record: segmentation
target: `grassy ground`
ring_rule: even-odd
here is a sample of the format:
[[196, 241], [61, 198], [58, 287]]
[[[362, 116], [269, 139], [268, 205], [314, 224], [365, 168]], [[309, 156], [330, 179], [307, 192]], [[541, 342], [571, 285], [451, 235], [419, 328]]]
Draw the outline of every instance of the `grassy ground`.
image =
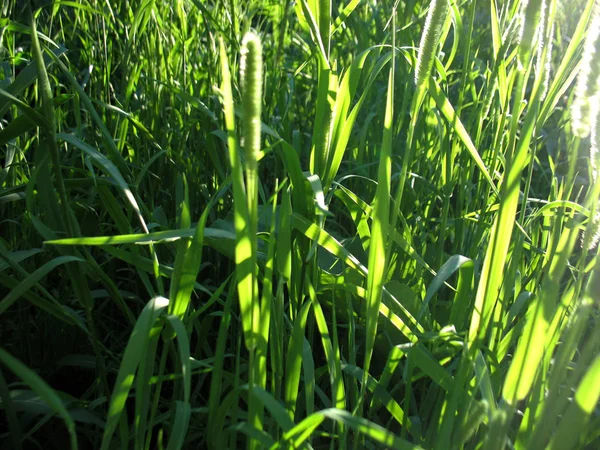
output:
[[600, 316], [600, 260], [595, 243], [600, 223], [599, 202], [600, 5], [594, 0], [417, 1], [129, 0], [31, 1], [7, 0], [0, 8], [0, 449], [315, 448], [556, 449], [600, 447]]

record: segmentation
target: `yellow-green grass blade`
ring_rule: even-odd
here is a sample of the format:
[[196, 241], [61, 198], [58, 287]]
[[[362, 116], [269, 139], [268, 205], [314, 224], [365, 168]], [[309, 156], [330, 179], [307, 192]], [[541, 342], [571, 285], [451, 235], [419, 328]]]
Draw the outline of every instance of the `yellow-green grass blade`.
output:
[[429, 307], [429, 303], [434, 296], [454, 273], [458, 271], [459, 275], [459, 279], [456, 296], [453, 303], [450, 324], [461, 326], [468, 314], [469, 304], [469, 298], [473, 288], [474, 282], [474, 265], [472, 260], [460, 255], [452, 255], [441, 267], [427, 289], [425, 297], [422, 303], [416, 319], [420, 324], [423, 316], [430, 318], [430, 314], [425, 314]]
[[[560, 345], [556, 351], [549, 355], [553, 357], [552, 366], [552, 371], [549, 375], [546, 390], [546, 397], [542, 405], [543, 411], [539, 417], [534, 418], [534, 428], [527, 441], [527, 446], [532, 448], [545, 446], [554, 430], [553, 424], [557, 423], [559, 416], [563, 414], [564, 406], [569, 400], [566, 396], [571, 394], [571, 389], [564, 389], [564, 379], [567, 374], [571, 373], [570, 378], [574, 377], [572, 360], [576, 353], [579, 361], [575, 370], [581, 370], [583, 357], [580, 345], [581, 339], [589, 325], [590, 315], [594, 309], [594, 301], [600, 291], [600, 258], [596, 257], [595, 267], [591, 271], [586, 288], [581, 298], [579, 305], [573, 307], [574, 296], [572, 292], [568, 292], [564, 295], [561, 304], [571, 310], [571, 322], [566, 331], [562, 333]], [[589, 342], [594, 338], [593, 334], [585, 339]], [[564, 297], [571, 297], [571, 302], [565, 301]]]
[[582, 434], [594, 411], [600, 398], [600, 363], [600, 356], [597, 356], [587, 371], [580, 383], [575, 393], [574, 398], [563, 416], [555, 433], [546, 448], [552, 450], [566, 450], [580, 446]]
[[[337, 185], [338, 189], [336, 189], [335, 194], [340, 200], [342, 200], [352, 214], [353, 206], [351, 205], [356, 205], [365, 213], [368, 218], [373, 219], [373, 208], [357, 196], [351, 191], [342, 185]], [[437, 274], [415, 249], [405, 238], [401, 233], [394, 229], [391, 236], [394, 242], [408, 255], [412, 258], [422, 267], [434, 276]], [[370, 241], [370, 229], [365, 225], [361, 235], [364, 244], [365, 236], [369, 236], [367, 243]]]
[[516, 211], [518, 207], [521, 177], [522, 172], [528, 162], [529, 148], [534, 134], [540, 101], [541, 92], [538, 88], [542, 77], [537, 77], [534, 89], [534, 94], [524, 119], [518, 142], [512, 147], [516, 139], [519, 113], [524, 92], [525, 69], [518, 70], [517, 91], [513, 105], [516, 110], [513, 114], [510, 137], [512, 140], [507, 151], [507, 166], [500, 190], [500, 201], [499, 210], [494, 220], [478, 287], [468, 335], [468, 341], [470, 348], [476, 342], [482, 339], [487, 332], [489, 323], [494, 309], [496, 305], [503, 280], [500, 275], [504, 272], [510, 246], [512, 233], [516, 222]]
[[[264, 267], [264, 273], [262, 285], [262, 295], [260, 303], [260, 315], [258, 323], [255, 326], [258, 338], [254, 358], [254, 368], [253, 381], [255, 386], [266, 389], [268, 366], [267, 358], [268, 354], [269, 334], [271, 325], [273, 297], [273, 277], [276, 242], [275, 231], [277, 202], [278, 182], [276, 181], [275, 194], [273, 198], [267, 260]], [[264, 412], [259, 404], [251, 401], [249, 407], [249, 422], [255, 429], [262, 430], [263, 424], [263, 416]]]
[[310, 311], [311, 302], [304, 302], [295, 318], [292, 332], [290, 338], [286, 355], [285, 386], [285, 391], [284, 396], [285, 402], [286, 416], [293, 421], [296, 413], [299, 389], [301, 370], [303, 362], [303, 350], [306, 326], [309, 311]]
[[439, 109], [463, 144], [488, 183], [493, 192], [498, 193], [496, 186], [485, 164], [462, 122], [456, 114], [452, 105], [437, 83], [434, 79], [430, 79], [429, 84], [429, 93], [435, 101]]
[[553, 112], [561, 97], [573, 82], [581, 67], [581, 62], [575, 58], [578, 47], [585, 38], [589, 22], [592, 16], [594, 5], [596, 5], [596, 0], [588, 0], [582, 12], [572, 37], [570, 38], [568, 47], [564, 50], [562, 60], [555, 73], [540, 111], [539, 118], [540, 123], [544, 124], [548, 118]]
[[327, 192], [338, 171], [347, 147], [353, 127], [376, 77], [392, 57], [391, 52], [381, 57], [369, 74], [369, 78], [364, 89], [355, 105], [349, 113], [351, 103], [356, 91], [358, 83], [364, 71], [366, 59], [375, 48], [371, 47], [357, 56], [350, 67], [346, 71], [338, 88], [332, 115], [332, 133], [330, 141], [330, 150], [326, 161], [323, 182], [325, 192]]
[[331, 95], [337, 91], [337, 77], [328, 66], [327, 64], [320, 59], [318, 79], [317, 98], [314, 128], [312, 136], [312, 141], [310, 161], [310, 172], [324, 179], [327, 171], [327, 163], [329, 159], [331, 140], [332, 109], [335, 99]]
[[256, 235], [252, 236], [250, 232], [250, 221], [246, 198], [246, 190], [244, 183], [243, 170], [238, 151], [238, 137], [236, 132], [230, 69], [224, 44], [221, 39], [220, 44], [220, 55], [222, 74], [223, 109], [227, 133], [227, 141], [229, 149], [229, 158], [231, 167], [234, 202], [234, 222], [236, 238], [235, 251], [237, 286], [245, 343], [249, 349], [254, 348], [253, 325], [253, 319], [258, 316], [258, 306], [254, 300], [256, 291], [255, 282], [255, 256], [252, 242], [256, 241]]
[[334, 22], [331, 26], [330, 34], [332, 35], [338, 31], [342, 26], [348, 17], [349, 17], [359, 4], [362, 0], [350, 0], [339, 13], [338, 17], [336, 18]]
[[[5, 92], [9, 94], [8, 100], [0, 101], [0, 116], [4, 116], [11, 105], [15, 100], [20, 103], [23, 102], [17, 97], [20, 95], [30, 86], [35, 82], [38, 76], [37, 70], [36, 61], [32, 61], [24, 68], [20, 72], [6, 88]], [[60, 45], [51, 52], [58, 58], [68, 50]], [[44, 54], [43, 61], [44, 66], [48, 68], [52, 64], [53, 60], [50, 56]], [[46, 36], [41, 36], [43, 40], [45, 37]]]
[[549, 325], [553, 315], [556, 301], [560, 290], [560, 282], [568, 262], [568, 257], [571, 253], [576, 242], [577, 234], [574, 230], [566, 228], [561, 237], [553, 260], [543, 282], [539, 293], [530, 306], [528, 311], [525, 328], [519, 340], [515, 354], [505, 380], [502, 393], [503, 398], [510, 404], [514, 405], [518, 401], [523, 400], [531, 389], [547, 344], [547, 340], [552, 337], [547, 335]]
[[350, 412], [334, 408], [330, 408], [316, 412], [312, 415], [306, 418], [288, 432], [283, 436], [289, 436], [299, 447], [310, 434], [306, 431], [317, 428], [324, 419], [329, 419], [341, 424], [346, 428], [349, 428], [360, 434], [364, 435], [385, 448], [397, 450], [416, 450], [422, 448], [414, 444], [395, 435], [383, 427], [366, 419], [352, 415]]
[[126, 402], [135, 379], [135, 374], [139, 365], [146, 362], [140, 360], [142, 355], [146, 351], [151, 331], [160, 315], [166, 311], [169, 301], [163, 297], [156, 297], [149, 302], [142, 311], [135, 325], [122, 357], [118, 373], [110, 400], [106, 425], [103, 436], [101, 450], [107, 450], [110, 446], [113, 435], [119, 423], [122, 414], [123, 414]]
[[[45, 245], [56, 245], [73, 246], [77, 245], [94, 246], [99, 246], [129, 244], [147, 245], [165, 242], [170, 242], [185, 238], [193, 237], [197, 234], [196, 227], [180, 230], [173, 230], [136, 234], [131, 234], [112, 236], [84, 237], [49, 240], [44, 242]], [[217, 228], [204, 228], [204, 238], [208, 241], [221, 239], [231, 241], [235, 240], [235, 235], [229, 231]]]
[[308, 280], [308, 291], [312, 304], [316, 322], [321, 338], [327, 364], [331, 386], [331, 394], [332, 398], [331, 404], [340, 409], [345, 409], [346, 405], [345, 398], [345, 392], [342, 375], [341, 362], [339, 348], [334, 348], [326, 319], [312, 284]]
[[194, 236], [189, 247], [179, 247], [184, 253], [180, 279], [178, 281], [178, 288], [175, 292], [170, 307], [170, 313], [177, 316], [181, 319], [187, 311], [201, 264], [202, 258], [202, 249], [204, 244], [205, 226], [209, 213], [212, 207], [212, 201], [204, 210], [196, 227]]
[[[316, 242], [327, 251], [341, 260], [351, 268], [358, 271], [364, 277], [368, 276], [368, 271], [366, 267], [340, 243], [328, 233], [306, 219], [294, 213], [291, 218], [291, 225], [310, 239]], [[392, 307], [396, 320], [400, 322], [397, 325], [410, 340], [416, 339], [413, 331], [410, 331], [414, 328], [415, 332], [424, 332], [423, 328], [407, 309], [383, 286], [382, 290], [385, 300], [384, 304], [380, 304], [380, 314], [387, 317], [390, 311]], [[396, 314], [401, 314], [405, 320], [400, 319]], [[410, 327], [404, 324], [406, 322], [410, 323]]]
[[[395, 55], [393, 55], [391, 68], [388, 77], [388, 89], [384, 121], [383, 139], [378, 167], [377, 186], [373, 207], [373, 213], [371, 228], [371, 235], [369, 247], [367, 282], [367, 295], [365, 305], [366, 334], [363, 384], [362, 388], [363, 398], [366, 392], [366, 381], [369, 373], [374, 346], [377, 333], [378, 321], [386, 269], [386, 247], [390, 215], [391, 165], [393, 132], [392, 127], [393, 122], [394, 96]], [[395, 19], [393, 29], [395, 30]]]
[[[453, 378], [450, 374], [439, 362], [424, 345], [418, 344], [413, 349], [414, 364], [418, 367], [434, 381], [447, 391], [450, 391], [454, 382]], [[411, 343], [416, 344], [419, 338], [416, 331], [411, 330], [402, 320], [397, 314], [401, 312], [397, 308], [391, 309], [382, 301], [379, 313], [381, 316], [381, 320], [385, 320], [404, 335]], [[366, 290], [349, 282], [340, 281], [337, 288], [363, 299], [366, 299]], [[394, 298], [388, 291], [384, 289], [384, 298], [390, 299], [389, 304], [395, 304], [402, 306], [398, 299]], [[423, 332], [422, 329], [417, 332]]]
[[271, 394], [262, 388], [255, 386], [249, 394], [253, 396], [260, 401], [269, 412], [272, 417], [279, 427], [285, 432], [293, 428], [294, 424], [293, 419], [291, 419], [283, 405], [276, 400]]
[[129, 186], [117, 168], [112, 162], [93, 147], [83, 142], [74, 135], [59, 133], [56, 137], [76, 147], [85, 153], [95, 164], [99, 168], [108, 176], [112, 178], [120, 189], [125, 199], [132, 207], [144, 231], [148, 231], [147, 226], [143, 217], [139, 206]]
[[362, 383], [366, 376], [366, 388], [373, 396], [372, 403], [377, 402], [384, 406], [398, 424], [402, 425], [406, 422], [408, 426], [408, 432], [411, 428], [411, 422], [405, 420], [405, 413], [401, 407], [385, 387], [382, 386], [374, 377], [369, 374], [365, 374], [361, 368], [350, 364], [343, 364], [342, 367], [343, 372], [351, 376], [359, 382]]
[[[295, 7], [298, 17], [302, 19], [305, 25], [310, 31], [314, 43], [318, 49], [320, 58], [324, 64], [328, 67], [328, 50], [325, 46], [325, 43], [329, 42], [329, 38], [330, 24], [328, 23], [326, 28], [321, 28], [320, 25], [321, 2], [325, 3], [331, 0], [300, 0]], [[321, 32], [326, 35], [326, 41], [322, 36]], [[330, 21], [325, 17], [322, 19], [324, 20]]]

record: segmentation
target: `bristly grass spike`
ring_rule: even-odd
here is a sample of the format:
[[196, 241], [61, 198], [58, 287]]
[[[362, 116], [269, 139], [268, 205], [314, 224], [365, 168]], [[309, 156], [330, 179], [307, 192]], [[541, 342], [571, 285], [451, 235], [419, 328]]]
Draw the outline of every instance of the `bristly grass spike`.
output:
[[448, 0], [432, 0], [425, 22], [418, 51], [418, 57], [415, 69], [415, 83], [418, 90], [425, 86], [433, 67], [442, 30], [449, 8]]

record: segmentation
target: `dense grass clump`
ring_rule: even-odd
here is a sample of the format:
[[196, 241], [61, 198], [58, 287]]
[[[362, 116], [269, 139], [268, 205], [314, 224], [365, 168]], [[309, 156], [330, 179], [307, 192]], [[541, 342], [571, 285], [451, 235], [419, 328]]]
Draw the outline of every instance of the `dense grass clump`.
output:
[[0, 11], [0, 450], [40, 448], [141, 449], [235, 448], [336, 449], [539, 449], [600, 448], [600, 161], [598, 143], [600, 132], [600, 3], [596, 0], [461, 1], [271, 0], [92, 0], [47, 2], [7, 0]]

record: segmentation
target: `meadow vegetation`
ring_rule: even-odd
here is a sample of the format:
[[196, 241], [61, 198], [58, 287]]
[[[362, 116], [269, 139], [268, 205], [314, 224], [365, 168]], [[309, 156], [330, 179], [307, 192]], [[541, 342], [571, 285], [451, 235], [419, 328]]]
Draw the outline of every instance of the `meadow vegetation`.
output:
[[596, 0], [55, 0], [5, 0], [0, 13], [0, 449], [378, 449], [540, 449], [600, 448], [600, 152], [600, 2]]

